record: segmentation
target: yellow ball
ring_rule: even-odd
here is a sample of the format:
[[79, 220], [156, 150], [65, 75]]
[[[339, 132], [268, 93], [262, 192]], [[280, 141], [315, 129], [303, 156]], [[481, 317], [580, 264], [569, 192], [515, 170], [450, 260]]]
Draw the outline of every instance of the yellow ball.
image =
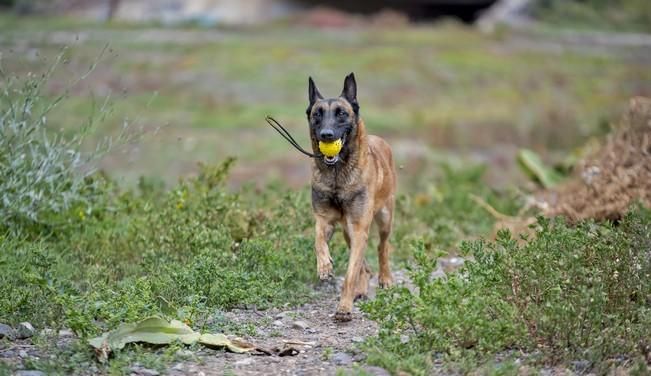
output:
[[341, 150], [343, 146], [342, 140], [340, 139], [339, 139], [332, 142], [325, 142], [319, 141], [319, 149], [325, 156], [332, 157], [336, 156]]

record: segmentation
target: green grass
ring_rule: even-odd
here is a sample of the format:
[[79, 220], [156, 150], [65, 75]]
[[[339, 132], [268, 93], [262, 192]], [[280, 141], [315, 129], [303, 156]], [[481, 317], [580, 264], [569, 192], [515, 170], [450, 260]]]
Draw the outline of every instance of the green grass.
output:
[[651, 4], [645, 0], [624, 0], [615, 2], [606, 0], [571, 1], [563, 0], [547, 0], [538, 2], [534, 12], [535, 16], [548, 23], [571, 28], [605, 30], [640, 32], [646, 33], [651, 32]]
[[[564, 150], [581, 144], [586, 137], [599, 132], [598, 125], [615, 120], [626, 102], [623, 98], [651, 91], [651, 75], [645, 62], [611, 56], [589, 56], [568, 51], [558, 54], [514, 47], [508, 35], [488, 37], [458, 25], [421, 26], [394, 30], [364, 29], [338, 31], [291, 27], [269, 27], [242, 31], [224, 30], [169, 29], [127, 28], [98, 24], [84, 29], [52, 19], [40, 25], [29, 19], [6, 19], [1, 38], [7, 49], [2, 58], [3, 65], [12, 72], [40, 71], [65, 43], [69, 46], [69, 62], [49, 83], [53, 93], [76, 72], [87, 69], [107, 42], [112, 51], [102, 59], [96, 72], [70, 93], [70, 99], [51, 115], [52, 123], [72, 129], [89, 114], [88, 97], [93, 95], [98, 102], [110, 93], [115, 108], [99, 132], [107, 134], [120, 128], [125, 118], [148, 129], [163, 128], [139, 146], [137, 158], [110, 157], [109, 172], [126, 176], [132, 185], [141, 173], [164, 177], [169, 184], [189, 171], [197, 172], [193, 161], [216, 162], [235, 155], [243, 166], [256, 170], [261, 178], [273, 176], [269, 164], [280, 167], [297, 158], [292, 149], [263, 122], [264, 115], [271, 114], [288, 127], [305, 146], [308, 142], [304, 112], [306, 105], [307, 77], [312, 75], [325, 95], [339, 95], [345, 73], [357, 72], [362, 113], [371, 132], [394, 139], [421, 140], [426, 147], [459, 150], [490, 148], [497, 143], [512, 143], [537, 149]], [[69, 31], [69, 41], [48, 39], [52, 30]], [[183, 42], [174, 42], [176, 33], [186, 33]], [[400, 164], [411, 162], [406, 156], [397, 155]], [[75, 41], [74, 34], [83, 30], [82, 41]]]

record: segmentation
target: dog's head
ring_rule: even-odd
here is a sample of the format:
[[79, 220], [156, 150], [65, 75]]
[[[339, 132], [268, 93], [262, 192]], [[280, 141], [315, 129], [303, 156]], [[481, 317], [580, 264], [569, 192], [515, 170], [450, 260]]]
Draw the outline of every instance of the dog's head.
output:
[[348, 141], [352, 141], [357, 129], [359, 116], [359, 105], [357, 101], [357, 91], [355, 78], [352, 72], [345, 78], [343, 91], [339, 97], [324, 99], [310, 76], [309, 81], [309, 88], [308, 92], [309, 104], [306, 111], [309, 124], [313, 147], [317, 150], [319, 142], [333, 142], [337, 140], [342, 140], [343, 146], [338, 155], [331, 157], [324, 156], [323, 160], [326, 165], [333, 166], [345, 158], [350, 152], [352, 146], [348, 145]]

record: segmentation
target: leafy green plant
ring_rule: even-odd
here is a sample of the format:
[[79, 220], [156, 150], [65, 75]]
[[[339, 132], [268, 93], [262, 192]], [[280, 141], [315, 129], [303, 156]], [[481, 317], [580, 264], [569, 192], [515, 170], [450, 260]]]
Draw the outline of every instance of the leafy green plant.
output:
[[[0, 253], [0, 306], [3, 320], [11, 322], [30, 320], [36, 325], [67, 325], [80, 335], [93, 335], [99, 331], [97, 321], [111, 328], [124, 321], [134, 321], [150, 315], [163, 314], [203, 326], [216, 308], [251, 307], [264, 308], [286, 302], [298, 304], [311, 295], [311, 283], [315, 281], [315, 272], [303, 265], [314, 264], [307, 194], [271, 192], [261, 196], [253, 191], [230, 193], [222, 185], [232, 160], [216, 167], [206, 167], [197, 178], [185, 181], [167, 193], [155, 191], [114, 195], [108, 188], [104, 188], [101, 207], [80, 221], [79, 227], [36, 242], [9, 233]], [[345, 253], [339, 252], [336, 258], [340, 267]]]
[[646, 348], [651, 334], [649, 303], [651, 298], [651, 257], [648, 253], [651, 245], [651, 210], [637, 208], [617, 225], [586, 222], [570, 228], [561, 220], [539, 219], [537, 235], [522, 245], [513, 238], [509, 232], [502, 231], [495, 242], [476, 241], [463, 243], [462, 251], [471, 258], [458, 273], [436, 279], [431, 278], [436, 261], [426, 256], [421, 243], [414, 245], [415, 265], [409, 273], [416, 287], [412, 290], [400, 286], [379, 293], [377, 300], [364, 304], [363, 309], [381, 324], [380, 336], [370, 346], [404, 358], [442, 353], [450, 359], [471, 356], [479, 360], [515, 348], [527, 352], [541, 351], [552, 363], [586, 359], [594, 368], [606, 367], [609, 360], [619, 356], [634, 358], [641, 356], [640, 348]]
[[532, 151], [527, 149], [522, 149], [518, 152], [517, 159], [518, 163], [522, 171], [533, 180], [537, 181], [539, 183], [545, 188], [551, 188], [561, 182], [564, 176], [554, 169], [546, 166], [541, 160], [539, 155]]

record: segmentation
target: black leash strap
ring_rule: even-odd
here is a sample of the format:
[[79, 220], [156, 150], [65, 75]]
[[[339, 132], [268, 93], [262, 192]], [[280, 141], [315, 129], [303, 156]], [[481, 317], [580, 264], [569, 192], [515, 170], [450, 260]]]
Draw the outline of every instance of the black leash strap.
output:
[[318, 155], [313, 154], [303, 149], [291, 135], [283, 126], [270, 116], [266, 115], [265, 119], [270, 126], [274, 129], [293, 146], [299, 151], [304, 154], [310, 157], [314, 158], [318, 158]]

